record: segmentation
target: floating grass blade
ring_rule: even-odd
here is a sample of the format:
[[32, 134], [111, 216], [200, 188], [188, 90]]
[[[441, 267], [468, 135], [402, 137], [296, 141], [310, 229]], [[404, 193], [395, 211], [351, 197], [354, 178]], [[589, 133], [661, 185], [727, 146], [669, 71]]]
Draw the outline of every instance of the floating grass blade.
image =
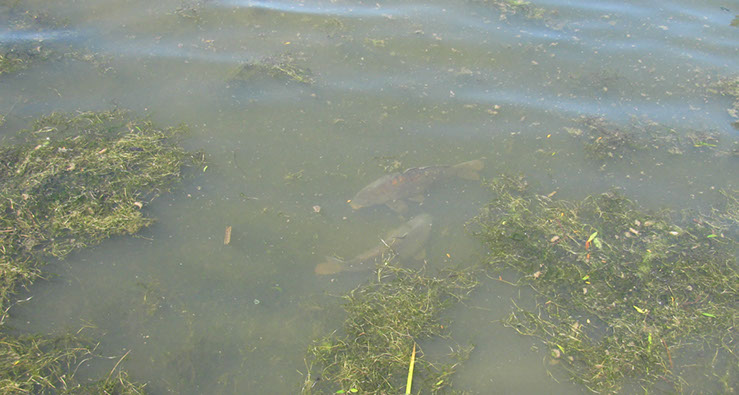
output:
[[406, 395], [410, 395], [412, 386], [413, 374], [415, 362], [416, 348], [416, 344], [414, 343], [411, 357], [409, 367], [406, 389]]

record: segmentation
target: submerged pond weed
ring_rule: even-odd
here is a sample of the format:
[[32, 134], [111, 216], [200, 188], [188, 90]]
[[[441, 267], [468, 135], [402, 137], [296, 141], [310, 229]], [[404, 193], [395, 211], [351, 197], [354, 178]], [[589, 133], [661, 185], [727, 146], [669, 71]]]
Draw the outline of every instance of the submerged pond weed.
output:
[[589, 117], [583, 117], [579, 122], [582, 128], [574, 127], [563, 128], [571, 138], [579, 140], [582, 144], [587, 157], [602, 164], [625, 160], [634, 163], [634, 159], [641, 154], [661, 152], [673, 155], [680, 155], [691, 153], [721, 157], [733, 155], [729, 146], [737, 141], [715, 130], [701, 130], [670, 127], [647, 119], [633, 121], [627, 125], [620, 127], [605, 121], [603, 118]]
[[287, 54], [270, 57], [265, 57], [257, 61], [246, 63], [239, 67], [229, 81], [240, 82], [244, 82], [257, 81], [268, 78], [291, 82], [295, 82], [311, 86], [314, 82], [313, 74], [309, 68], [300, 65], [302, 58]]
[[113, 370], [106, 379], [93, 383], [91, 387], [82, 387], [73, 380], [74, 367], [81, 360], [93, 357], [93, 343], [85, 342], [75, 336], [59, 337], [25, 336], [17, 337], [6, 334], [2, 326], [17, 286], [30, 284], [39, 274], [38, 267], [53, 257], [63, 258], [73, 251], [98, 243], [109, 236], [134, 233], [154, 222], [141, 211], [152, 199], [178, 180], [188, 154], [176, 144], [176, 137], [184, 128], [157, 129], [150, 121], [133, 119], [122, 111], [81, 113], [74, 115], [54, 114], [41, 118], [0, 149], [0, 328], [0, 390], [4, 393], [49, 393], [59, 391], [94, 393], [141, 393], [143, 386], [131, 383], [124, 372]]
[[5, 259], [21, 262], [52, 256], [62, 258], [74, 249], [92, 245], [115, 234], [134, 233], [153, 221], [141, 212], [143, 206], [178, 179], [185, 155], [183, 150], [169, 142], [181, 129], [157, 129], [150, 122], [130, 120], [120, 111], [104, 113], [85, 113], [74, 116], [55, 114], [37, 120], [31, 129], [19, 133], [19, 144], [0, 149], [0, 203], [2, 207], [0, 214], [0, 241]]
[[[378, 269], [377, 281], [358, 287], [345, 297], [344, 308], [348, 314], [343, 326], [344, 335], [332, 334], [312, 345], [308, 353], [310, 361], [322, 368], [319, 382], [308, 376], [303, 393], [332, 393], [338, 389], [347, 393], [353, 390], [363, 394], [403, 393], [406, 384], [409, 366], [414, 344], [426, 338], [444, 336], [445, 330], [439, 319], [440, 313], [452, 303], [459, 300], [473, 290], [477, 283], [470, 272], [447, 272], [431, 278], [417, 272], [387, 265]], [[460, 347], [450, 359], [449, 364], [433, 363], [427, 360], [419, 348], [416, 353], [413, 383], [414, 393], [433, 393], [448, 388], [451, 383], [450, 377], [459, 362], [467, 357], [471, 349]]]
[[[490, 183], [496, 197], [476, 220], [480, 228], [479, 235], [487, 244], [489, 269], [497, 274], [512, 269], [517, 275], [517, 285], [532, 287], [537, 296], [535, 309], [515, 307], [504, 324], [523, 334], [541, 338], [551, 352], [550, 362], [569, 370], [572, 378], [597, 393], [618, 391], [623, 388], [654, 387], [670, 391], [682, 391], [695, 384], [707, 392], [734, 392], [739, 363], [735, 328], [738, 316], [739, 284], [736, 255], [739, 208], [735, 192], [724, 192], [725, 205], [709, 215], [684, 213], [685, 221], [674, 220], [669, 212], [648, 213], [618, 192], [613, 191], [579, 201], [556, 200], [530, 193], [521, 179], [499, 177]], [[697, 374], [706, 378], [698, 383], [687, 380]]]

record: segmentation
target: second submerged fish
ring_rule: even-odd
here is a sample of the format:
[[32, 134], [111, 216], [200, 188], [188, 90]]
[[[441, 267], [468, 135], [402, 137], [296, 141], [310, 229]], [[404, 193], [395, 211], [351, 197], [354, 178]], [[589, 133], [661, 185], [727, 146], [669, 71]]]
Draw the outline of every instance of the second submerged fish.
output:
[[328, 275], [346, 271], [359, 271], [373, 269], [376, 263], [386, 255], [391, 253], [401, 259], [407, 259], [417, 257], [423, 253], [423, 248], [430, 235], [432, 224], [432, 217], [427, 214], [420, 214], [387, 234], [380, 245], [347, 261], [331, 258], [326, 262], [318, 264], [315, 269], [315, 274]]

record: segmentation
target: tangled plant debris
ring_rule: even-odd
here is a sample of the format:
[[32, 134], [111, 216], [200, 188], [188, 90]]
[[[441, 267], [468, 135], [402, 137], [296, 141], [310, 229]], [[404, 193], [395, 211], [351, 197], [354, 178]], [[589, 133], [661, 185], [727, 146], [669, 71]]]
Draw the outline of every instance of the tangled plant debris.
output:
[[[335, 393], [348, 393], [377, 394], [402, 393], [405, 388], [409, 364], [414, 346], [424, 339], [446, 335], [439, 314], [452, 303], [461, 300], [478, 284], [471, 272], [445, 272], [432, 278], [414, 271], [388, 265], [378, 268], [377, 281], [358, 287], [345, 297], [346, 301], [344, 305], [347, 315], [343, 328], [344, 335], [333, 334], [317, 342], [308, 349], [310, 365], [318, 365], [322, 369], [319, 375], [308, 374], [302, 393]], [[472, 347], [458, 347], [448, 364], [433, 363], [424, 358], [422, 350], [416, 353], [413, 393], [436, 393], [450, 388], [451, 376], [459, 363], [467, 358]]]
[[[597, 393], [612, 393], [628, 387], [630, 392], [640, 387], [682, 392], [695, 387], [710, 393], [735, 392], [739, 364], [736, 334], [739, 292], [736, 255], [739, 208], [736, 191], [724, 193], [724, 206], [709, 214], [683, 213], [684, 221], [674, 220], [668, 212], [648, 213], [615, 191], [577, 201], [556, 200], [531, 193], [524, 179], [502, 176], [489, 183], [496, 197], [476, 219], [479, 236], [487, 243], [489, 269], [498, 275], [513, 270], [518, 276], [517, 285], [532, 287], [537, 296], [535, 309], [516, 307], [504, 323], [522, 334], [541, 338], [549, 350], [551, 363], [564, 367], [576, 381]], [[697, 374], [705, 379], [696, 383], [687, 381]]]

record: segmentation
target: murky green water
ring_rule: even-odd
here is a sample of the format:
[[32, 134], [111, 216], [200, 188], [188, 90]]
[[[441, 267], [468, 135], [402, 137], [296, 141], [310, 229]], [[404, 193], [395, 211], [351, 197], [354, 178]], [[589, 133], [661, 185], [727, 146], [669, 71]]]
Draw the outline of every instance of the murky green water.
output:
[[[536, 2], [537, 12], [492, 1], [387, 2], [202, 0], [198, 1], [90, 1], [58, 2], [24, 0], [0, 3], [1, 19], [29, 10], [42, 11], [67, 27], [44, 29], [46, 36], [18, 36], [0, 27], [2, 42], [25, 41], [92, 54], [93, 62], [77, 56], [58, 57], [12, 75], [0, 75], [0, 113], [7, 116], [1, 132], [8, 135], [45, 112], [129, 108], [161, 125], [190, 124], [187, 146], [208, 153], [208, 167], [147, 208], [160, 221], [137, 238], [117, 238], [49, 266], [50, 281], [40, 281], [29, 290], [34, 299], [13, 308], [11, 326], [22, 332], [62, 333], [90, 325], [101, 342], [98, 351], [112, 360], [83, 366], [78, 374], [96, 377], [105, 374], [130, 349], [124, 368], [154, 393], [297, 393], [303, 380], [305, 350], [311, 341], [341, 327], [340, 296], [370, 278], [366, 273], [319, 277], [312, 270], [327, 255], [351, 257], [378, 244], [380, 236], [404, 221], [385, 206], [352, 211], [346, 201], [390, 166], [409, 167], [485, 158], [484, 178], [505, 172], [526, 174], [543, 194], [556, 190], [561, 198], [580, 198], [616, 186], [648, 208], [700, 208], [712, 204], [718, 189], [736, 189], [739, 160], [731, 152], [738, 135], [729, 112], [733, 99], [708, 92], [712, 83], [738, 74], [739, 28], [730, 26], [739, 6], [730, 2], [674, 0], [653, 5], [632, 1], [579, 2], [559, 0]], [[495, 321], [505, 317], [518, 291], [499, 283], [484, 284], [467, 304], [450, 310], [455, 340], [477, 345], [470, 359], [459, 370], [455, 387], [477, 393], [573, 393], [583, 389], [548, 377], [542, 351], [531, 350], [536, 341], [518, 336]], [[478, 182], [451, 180], [434, 186], [423, 205], [411, 204], [410, 214], [429, 213], [436, 218], [426, 257], [429, 268], [479, 263], [482, 248], [462, 227], [491, 196]], [[652, 120], [682, 136], [705, 131], [720, 137], [718, 148], [671, 153], [655, 149], [602, 165], [585, 157], [583, 146], [563, 128], [580, 126], [583, 117], [601, 117], [624, 130]], [[231, 80], [241, 64], [288, 56], [313, 72], [311, 86], [263, 76], [245, 81]], [[232, 226], [231, 245], [223, 245], [224, 228]]]

